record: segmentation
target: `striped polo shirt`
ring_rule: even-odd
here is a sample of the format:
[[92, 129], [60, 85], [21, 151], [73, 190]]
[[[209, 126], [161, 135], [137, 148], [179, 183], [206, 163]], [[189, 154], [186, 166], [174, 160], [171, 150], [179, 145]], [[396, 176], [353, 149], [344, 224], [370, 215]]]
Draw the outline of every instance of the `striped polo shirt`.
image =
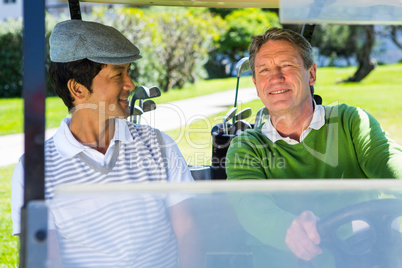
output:
[[[67, 118], [62, 123], [55, 136], [45, 142], [45, 198], [50, 200], [49, 205], [51, 214], [49, 223], [55, 230], [64, 267], [178, 267], [177, 243], [167, 208], [181, 201], [183, 197], [167, 199], [164, 195], [120, 194], [102, 194], [87, 196], [80, 195], [64, 196], [55, 196], [55, 186], [63, 184], [94, 184], [146, 182], [153, 181], [192, 181], [192, 177], [180, 152], [172, 139], [163, 133], [167, 159], [163, 159], [156, 130], [148, 126], [136, 125], [124, 120], [116, 119], [115, 135], [102, 161], [95, 155], [99, 152], [87, 148], [75, 140], [68, 127], [71, 119]], [[21, 184], [23, 169], [13, 173], [13, 188], [17, 188], [16, 193], [24, 190]], [[18, 223], [13, 224], [14, 232], [19, 231], [19, 212], [14, 207], [13, 220], [18, 218]], [[163, 161], [168, 161], [169, 170], [168, 175]], [[55, 263], [50, 267], [57, 267], [57, 261]]]

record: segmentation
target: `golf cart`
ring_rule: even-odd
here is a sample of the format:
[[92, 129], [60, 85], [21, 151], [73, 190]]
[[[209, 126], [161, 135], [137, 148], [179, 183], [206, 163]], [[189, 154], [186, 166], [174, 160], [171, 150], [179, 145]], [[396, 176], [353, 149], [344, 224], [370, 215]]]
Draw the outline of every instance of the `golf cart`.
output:
[[[24, 99], [38, 99], [36, 103], [25, 101], [25, 186], [21, 241], [21, 267], [58, 267], [47, 251], [57, 246], [48, 240], [49, 228], [47, 220], [49, 214], [53, 214], [57, 226], [73, 222], [74, 216], [67, 223], [64, 218], [73, 209], [83, 217], [80, 222], [74, 222], [80, 231], [77, 242], [82, 242], [94, 235], [97, 223], [86, 217], [113, 208], [117, 199], [123, 203], [135, 204], [147, 198], [162, 201], [168, 197], [174, 198], [183, 194], [191, 196], [190, 206], [197, 223], [206, 267], [291, 267], [295, 263], [300, 267], [355, 267], [359, 265], [365, 267], [402, 267], [401, 217], [402, 206], [400, 197], [402, 186], [397, 180], [375, 180], [365, 181], [363, 186], [360, 180], [340, 181], [329, 180], [325, 181], [305, 180], [270, 181], [256, 182], [252, 181], [234, 182], [219, 181], [199, 182], [189, 185], [154, 184], [104, 187], [100, 185], [94, 186], [60, 187], [53, 201], [44, 203], [44, 152], [43, 148], [45, 83], [44, 68], [38, 68], [38, 64], [44, 65], [44, 38], [37, 38], [44, 35], [44, 1], [24, 1]], [[329, 249], [322, 256], [322, 263], [328, 266], [318, 266], [312, 262], [304, 262], [284, 253], [283, 263], [274, 263], [271, 257], [280, 253], [284, 241], [269, 241], [262, 239], [267, 233], [257, 228], [253, 230], [244, 228], [232, 204], [245, 196], [252, 196], [259, 201], [274, 196], [279, 204], [285, 200], [294, 208], [294, 213], [307, 209], [322, 211], [318, 227], [324, 249]], [[335, 2], [335, 10], [342, 12], [352, 4], [341, 1], [283, 1], [281, 3], [281, 15], [283, 20], [291, 22], [315, 23], [334, 22], [338, 19], [349, 22], [366, 22], [368, 18], [364, 7], [372, 8], [372, 1], [360, 1], [349, 9], [348, 19], [335, 14], [333, 7]], [[257, 126], [268, 112], [263, 108], [258, 112], [255, 124], [237, 123], [249, 115], [249, 110], [237, 111], [236, 96], [234, 106], [226, 115], [221, 125], [217, 125], [212, 131], [217, 157], [223, 159], [229, 141], [244, 129]], [[250, 2], [226, 1], [145, 1], [119, 0], [115, 2], [135, 5], [170, 5], [230, 7], [254, 7], [279, 8], [279, 1], [256, 1]], [[143, 102], [136, 107], [135, 101], [158, 96], [157, 88], [143, 86], [131, 100], [132, 120], [140, 121], [136, 117], [155, 106], [155, 102]], [[400, 22], [400, 4], [390, 1], [384, 5], [389, 7], [391, 16], [381, 17], [379, 21]], [[88, 256], [66, 255], [62, 257], [62, 263], [88, 263]], [[85, 202], [96, 204], [90, 211], [83, 210], [81, 206], [70, 208], [69, 204], [81, 204]], [[70, 1], [73, 20], [79, 13], [79, 1]], [[238, 64], [238, 79], [247, 66], [247, 59], [242, 59]], [[307, 197], [315, 199], [315, 207], [308, 207], [300, 201]], [[126, 218], [111, 213], [115, 222], [125, 223]], [[125, 215], [136, 214], [135, 207], [127, 206]], [[115, 234], [115, 229], [108, 229], [102, 234], [111, 235]], [[251, 205], [247, 213], [252, 215], [255, 207]], [[217, 172], [222, 172], [223, 166], [215, 165]], [[269, 226], [276, 226], [273, 221], [265, 223]], [[282, 233], [273, 228], [270, 233]], [[91, 257], [90, 262], [100, 265]], [[388, 197], [378, 200], [379, 195]], [[132, 244], [136, 243], [125, 237]], [[359, 14], [366, 17], [359, 18]]]

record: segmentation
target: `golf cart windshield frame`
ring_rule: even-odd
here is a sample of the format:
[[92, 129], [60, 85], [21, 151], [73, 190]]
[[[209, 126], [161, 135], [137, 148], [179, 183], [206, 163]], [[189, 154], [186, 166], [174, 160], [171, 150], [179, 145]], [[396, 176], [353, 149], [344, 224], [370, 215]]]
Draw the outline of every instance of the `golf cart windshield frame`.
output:
[[[40, 218], [35, 214], [38, 210], [43, 211], [43, 206], [40, 205], [29, 207], [30, 202], [44, 201], [44, 164], [45, 118], [46, 78], [45, 67], [46, 58], [45, 29], [45, 0], [39, 0], [31, 1], [25, 0], [23, 5], [24, 17], [23, 48], [24, 62], [23, 88], [24, 95], [24, 125], [25, 139], [24, 143], [25, 149], [24, 162], [24, 206], [21, 213], [22, 217], [20, 267], [27, 267], [28, 263], [41, 266], [47, 259], [39, 254], [46, 254], [46, 234], [42, 234], [46, 228], [47, 217]], [[221, 2], [207, 1], [153, 1], [155, 5], [175, 6], [179, 5], [216, 7], [254, 7], [279, 8], [279, 0], [256, 0], [252, 2], [226, 1]], [[69, 0], [71, 19], [81, 19], [79, 0]], [[305, 25], [302, 32], [310, 42], [314, 25]], [[147, 1], [135, 1], [129, 0], [129, 4], [139, 4], [145, 5], [151, 3]], [[29, 226], [34, 214], [38, 221], [34, 229]], [[119, 4], [125, 1], [97, 1]], [[224, 3], [222, 6], [217, 3]], [[35, 264], [35, 260], [40, 262]]]

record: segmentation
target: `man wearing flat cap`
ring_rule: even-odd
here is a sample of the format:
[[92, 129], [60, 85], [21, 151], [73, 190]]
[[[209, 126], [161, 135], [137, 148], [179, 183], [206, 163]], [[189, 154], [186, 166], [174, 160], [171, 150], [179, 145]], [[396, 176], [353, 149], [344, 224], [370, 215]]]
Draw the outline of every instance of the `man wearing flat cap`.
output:
[[[189, 182], [193, 180], [186, 163], [174, 141], [166, 134], [148, 126], [134, 124], [125, 120], [129, 115], [129, 94], [135, 87], [129, 75], [131, 62], [141, 58], [139, 49], [115, 29], [95, 22], [76, 20], [71, 20], [57, 23], [50, 38], [50, 60], [49, 74], [56, 92], [67, 107], [72, 116], [63, 119], [55, 135], [45, 142], [45, 198], [55, 202], [49, 202], [51, 210], [49, 224], [49, 229], [54, 229], [58, 248], [50, 241], [50, 251], [60, 252], [62, 267], [197, 267], [199, 260], [191, 253], [195, 251], [183, 238], [189, 239], [195, 235], [193, 228], [194, 223], [185, 206], [185, 196], [161, 199], [133, 199], [115, 196], [109, 202], [102, 198], [92, 199], [81, 197], [64, 202], [56, 202], [54, 193], [56, 185], [124, 183], [156, 181], [179, 182]], [[12, 207], [13, 235], [20, 235], [20, 210], [23, 204], [23, 156], [14, 170], [12, 181]]]

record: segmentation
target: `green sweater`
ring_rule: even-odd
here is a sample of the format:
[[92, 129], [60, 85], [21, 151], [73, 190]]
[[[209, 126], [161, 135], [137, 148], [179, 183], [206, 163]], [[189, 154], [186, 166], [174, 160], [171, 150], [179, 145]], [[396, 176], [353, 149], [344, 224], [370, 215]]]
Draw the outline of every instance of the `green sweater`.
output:
[[[342, 104], [334, 107], [325, 107], [325, 125], [318, 130], [313, 129], [300, 144], [290, 145], [281, 140], [274, 143], [261, 133], [261, 129], [245, 131], [232, 141], [227, 154], [226, 165], [226, 172], [229, 180], [249, 179], [326, 178], [402, 178], [402, 148], [390, 139], [373, 117], [361, 109]], [[285, 242], [286, 232], [292, 221], [304, 210], [311, 210], [320, 218], [344, 206], [371, 198], [367, 196], [358, 196], [351, 194], [346, 196], [333, 193], [314, 193], [310, 194], [306, 193], [294, 193], [291, 199], [289, 193], [281, 194], [236, 194], [231, 197], [240, 222], [247, 232], [251, 234], [250, 244], [256, 246], [255, 259], [256, 267], [265, 267], [271, 263], [275, 267], [281, 263], [292, 261], [297, 268], [297, 260], [290, 252]], [[260, 245], [268, 245], [265, 249]], [[321, 260], [326, 262], [323, 255]], [[323, 264], [319, 259], [317, 263]]]
[[325, 125], [319, 130], [312, 130], [300, 144], [290, 145], [281, 140], [273, 143], [259, 130], [247, 130], [232, 141], [227, 154], [226, 165], [226, 171], [229, 179], [297, 178], [402, 178], [402, 148], [393, 141], [389, 139], [387, 135], [381, 128], [378, 122], [372, 116], [360, 109], [343, 104], [335, 107], [325, 107], [326, 116]]

